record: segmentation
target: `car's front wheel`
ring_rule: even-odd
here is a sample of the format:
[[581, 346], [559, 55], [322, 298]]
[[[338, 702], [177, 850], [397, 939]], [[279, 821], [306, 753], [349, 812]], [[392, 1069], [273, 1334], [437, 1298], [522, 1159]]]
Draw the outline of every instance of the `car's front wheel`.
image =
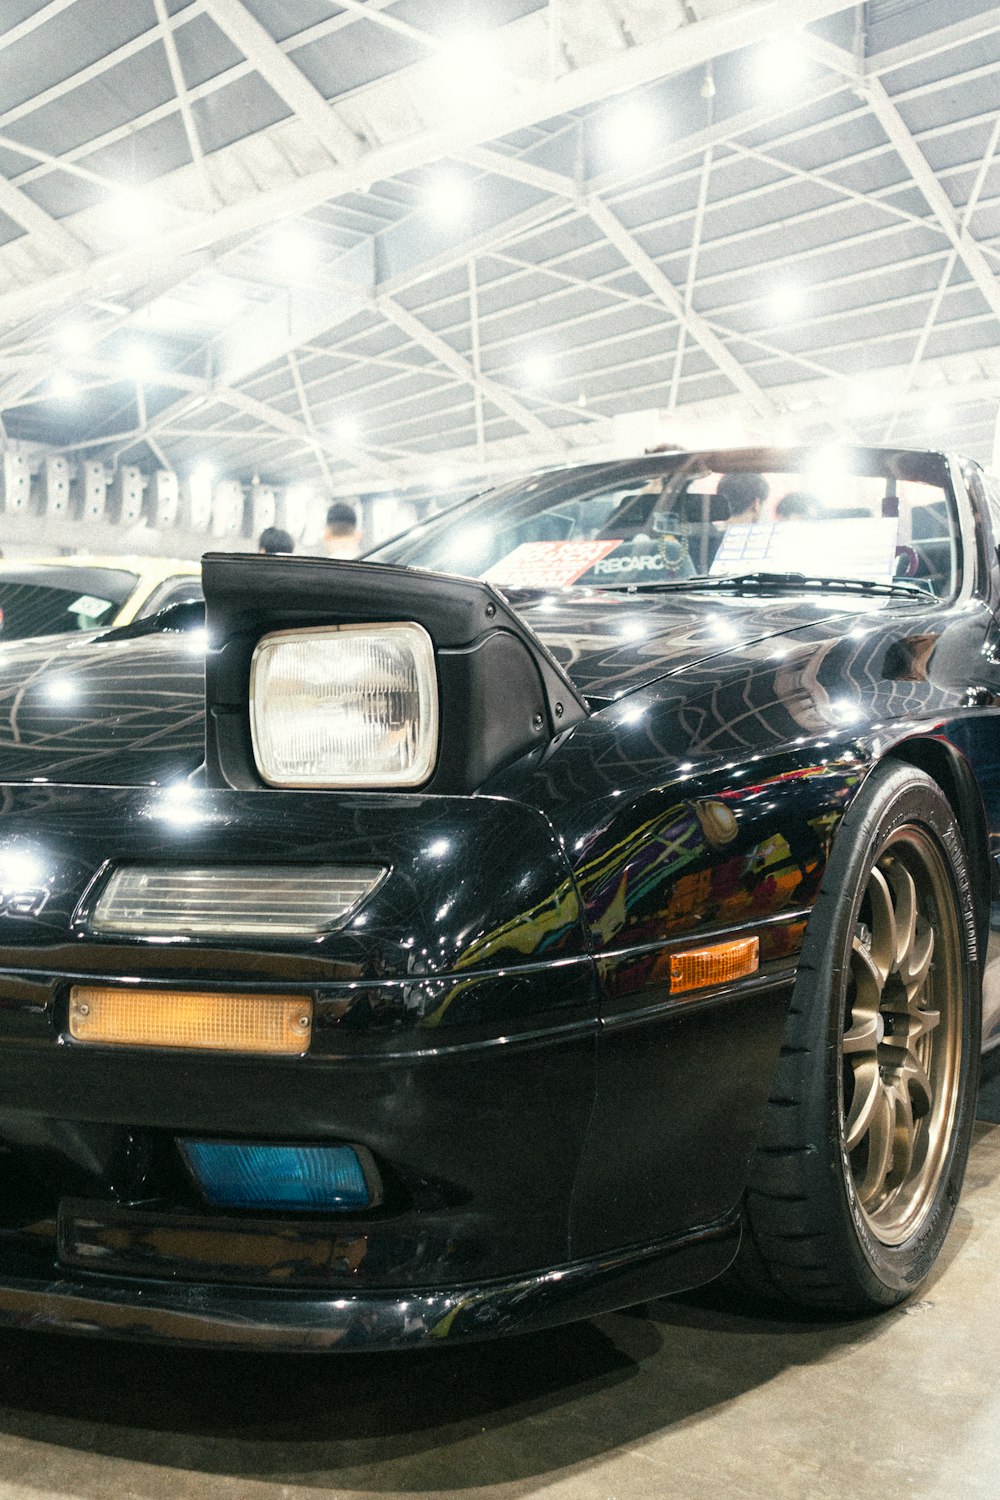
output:
[[873, 772], [841, 826], [806, 935], [784, 1041], [745, 1198], [744, 1242], [737, 1268], [739, 1279], [804, 1304], [853, 1311], [889, 1306], [916, 1290], [929, 1272], [944, 1241], [960, 1192], [973, 1120], [980, 1042], [980, 990], [974, 907], [967, 853], [952, 808], [935, 781], [914, 768], [895, 763]]

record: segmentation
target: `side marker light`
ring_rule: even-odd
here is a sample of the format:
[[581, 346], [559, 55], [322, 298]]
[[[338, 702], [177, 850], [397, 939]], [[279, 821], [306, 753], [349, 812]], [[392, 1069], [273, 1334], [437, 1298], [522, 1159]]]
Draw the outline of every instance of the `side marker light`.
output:
[[674, 995], [730, 982], [757, 972], [759, 965], [759, 937], [752, 937], [727, 941], [709, 946], [670, 955], [670, 994]]

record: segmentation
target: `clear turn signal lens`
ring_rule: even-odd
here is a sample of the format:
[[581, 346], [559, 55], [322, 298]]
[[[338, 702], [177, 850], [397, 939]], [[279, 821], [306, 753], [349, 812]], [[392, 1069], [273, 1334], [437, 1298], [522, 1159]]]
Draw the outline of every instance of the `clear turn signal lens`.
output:
[[261, 638], [252, 657], [250, 689], [250, 724], [256, 764], [263, 780], [280, 787], [371, 788], [414, 788], [428, 781], [437, 759], [438, 699], [433, 644], [427, 632], [416, 622], [335, 626], [277, 632]]
[[315, 937], [343, 923], [379, 885], [388, 871], [381, 867], [269, 866], [260, 865], [193, 868], [124, 866], [113, 872], [89, 919], [89, 930], [96, 934], [197, 937]]

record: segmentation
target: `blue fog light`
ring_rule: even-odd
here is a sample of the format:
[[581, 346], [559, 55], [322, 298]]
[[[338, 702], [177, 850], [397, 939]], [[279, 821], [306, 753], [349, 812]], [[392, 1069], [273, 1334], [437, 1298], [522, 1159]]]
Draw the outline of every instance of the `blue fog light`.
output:
[[371, 1206], [375, 1200], [358, 1152], [350, 1146], [303, 1146], [184, 1140], [178, 1142], [208, 1202], [220, 1207], [316, 1210], [356, 1209]]

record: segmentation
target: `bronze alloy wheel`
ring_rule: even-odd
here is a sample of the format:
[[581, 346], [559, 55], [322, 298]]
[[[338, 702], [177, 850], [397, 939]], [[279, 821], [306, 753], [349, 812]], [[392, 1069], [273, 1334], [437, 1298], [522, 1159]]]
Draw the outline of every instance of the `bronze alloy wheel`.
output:
[[915, 1233], [933, 1204], [949, 1147], [958, 1101], [962, 1048], [961, 977], [962, 945], [949, 876], [939, 844], [915, 823], [896, 829], [871, 869], [852, 943], [846, 1024], [842, 1040], [843, 1073], [842, 1128], [858, 1209], [882, 1244], [898, 1245]]
[[744, 1198], [744, 1235], [733, 1276], [746, 1288], [811, 1306], [853, 1313], [892, 1306], [921, 1287], [941, 1250], [959, 1197], [973, 1127], [981, 1036], [980, 920], [973, 892], [983, 883], [984, 852], [974, 866], [953, 807], [940, 784], [914, 765], [889, 760], [867, 776], [837, 832], [804, 940], [780, 1052]]

